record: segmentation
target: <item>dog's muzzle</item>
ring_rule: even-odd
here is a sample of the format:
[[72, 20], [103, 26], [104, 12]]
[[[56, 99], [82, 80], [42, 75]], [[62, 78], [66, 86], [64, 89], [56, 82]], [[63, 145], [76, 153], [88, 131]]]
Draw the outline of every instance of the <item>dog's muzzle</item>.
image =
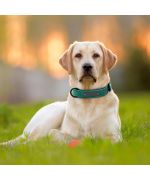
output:
[[83, 80], [92, 81], [96, 82], [96, 78], [94, 76], [92, 72], [93, 66], [89, 63], [85, 63], [82, 67], [83, 74], [80, 79], [80, 80], [78, 81], [83, 82]]

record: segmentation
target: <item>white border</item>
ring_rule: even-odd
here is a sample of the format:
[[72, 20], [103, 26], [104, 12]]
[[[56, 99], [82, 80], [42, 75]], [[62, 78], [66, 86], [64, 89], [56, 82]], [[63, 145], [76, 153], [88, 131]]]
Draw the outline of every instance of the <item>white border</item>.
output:
[[150, 13], [150, 1], [148, 0], [0, 0], [0, 14], [3, 15], [13, 15], [11, 14], [18, 15], [78, 15], [130, 15], [149, 15]]
[[63, 180], [61, 179], [68, 180], [81, 180], [79, 179], [86, 180], [97, 180], [95, 179], [102, 180], [113, 180], [111, 179], [120, 180], [128, 180], [132, 179], [137, 180], [142, 180], [140, 179], [149, 180], [150, 178], [150, 166], [0, 166], [0, 179], [7, 180], [7, 179], [22, 180], [28, 180], [32, 179], [39, 180]]
[[[92, 1], [86, 0], [27, 0], [0, 0], [0, 15], [140, 15], [150, 15], [150, 5], [148, 0], [90, 0]], [[114, 179], [117, 180], [123, 180], [132, 179], [139, 180], [143, 179], [145, 180], [150, 179], [150, 166], [0, 166], [0, 179], [8, 179], [23, 180], [34, 179], [38, 180], [45, 179], [63, 180], [61, 179], [70, 180], [77, 180], [82, 179], [89, 180], [93, 179], [110, 180]]]

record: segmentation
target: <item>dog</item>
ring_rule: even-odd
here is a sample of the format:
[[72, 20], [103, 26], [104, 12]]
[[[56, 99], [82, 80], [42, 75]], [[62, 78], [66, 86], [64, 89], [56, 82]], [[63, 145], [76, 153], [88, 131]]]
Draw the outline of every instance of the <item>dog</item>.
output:
[[111, 87], [110, 80], [109, 72], [115, 65], [117, 61], [117, 57], [110, 49], [106, 48], [103, 44], [98, 41], [94, 42], [77, 42], [77, 41], [72, 44], [69, 47], [62, 55], [59, 60], [60, 65], [68, 72], [69, 76], [69, 82], [71, 90], [68, 95], [67, 101], [61, 102], [56, 102], [46, 106], [40, 109], [32, 118], [25, 128], [22, 135], [13, 140], [7, 142], [1, 143], [4, 145], [13, 145], [22, 142], [27, 142], [32, 140], [36, 140], [42, 137], [46, 136], [50, 136], [57, 141], [61, 142], [68, 143], [72, 141], [72, 139], [81, 139], [85, 137], [107, 139], [114, 143], [122, 141], [121, 128], [121, 123], [119, 115], [119, 100]]

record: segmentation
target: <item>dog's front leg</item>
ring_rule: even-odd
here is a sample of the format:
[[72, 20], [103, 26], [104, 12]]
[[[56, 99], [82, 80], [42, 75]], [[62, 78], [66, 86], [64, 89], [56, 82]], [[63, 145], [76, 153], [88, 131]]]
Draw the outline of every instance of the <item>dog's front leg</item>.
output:
[[71, 135], [61, 132], [61, 130], [55, 129], [51, 129], [48, 135], [50, 137], [52, 137], [52, 139], [57, 141], [60, 142], [66, 143], [70, 143], [73, 138]]

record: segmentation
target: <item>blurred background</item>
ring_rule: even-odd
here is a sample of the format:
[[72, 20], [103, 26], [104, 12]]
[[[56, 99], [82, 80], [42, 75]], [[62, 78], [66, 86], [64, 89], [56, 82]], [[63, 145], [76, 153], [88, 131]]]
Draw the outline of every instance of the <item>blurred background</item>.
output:
[[118, 66], [111, 71], [111, 76], [113, 87], [116, 92], [123, 92], [150, 91], [150, 16], [0, 16], [0, 102], [16, 103], [41, 101], [49, 99], [58, 100], [66, 99], [69, 88], [67, 74], [60, 66], [58, 62], [59, 57], [64, 50], [74, 41], [93, 41], [98, 40], [102, 42], [118, 56]]

